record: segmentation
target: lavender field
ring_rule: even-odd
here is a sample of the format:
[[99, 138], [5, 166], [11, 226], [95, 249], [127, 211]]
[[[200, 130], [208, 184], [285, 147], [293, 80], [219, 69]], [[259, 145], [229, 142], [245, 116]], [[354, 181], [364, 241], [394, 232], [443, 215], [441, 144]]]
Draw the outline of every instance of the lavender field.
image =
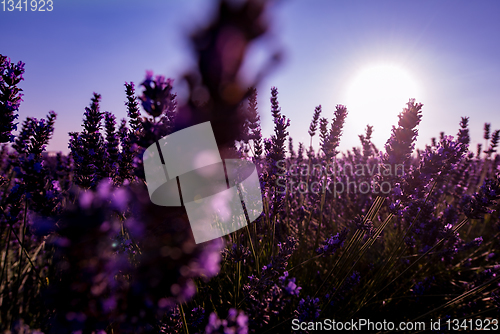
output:
[[[269, 52], [252, 85], [241, 82], [238, 75], [251, 44], [268, 33], [267, 2], [245, 1], [236, 6], [222, 0], [210, 25], [196, 29], [189, 39], [197, 61], [183, 77], [174, 80], [148, 71], [142, 82], [126, 82], [123, 87], [124, 120], [100, 107], [107, 96], [89, 92], [89, 104], [81, 106], [81, 131], [69, 133], [68, 154], [47, 152], [61, 112], [48, 112], [46, 118], [18, 117], [23, 107], [23, 78], [27, 73], [22, 59], [10, 59], [8, 54], [0, 54], [0, 330], [6, 333], [308, 333], [346, 329], [368, 332], [434, 332], [497, 330], [500, 313], [500, 156], [497, 151], [500, 131], [485, 123], [479, 145], [473, 147], [469, 123], [474, 113], [447, 120], [457, 126], [454, 134], [438, 133], [422, 148], [416, 148], [419, 124], [426, 116], [426, 103], [408, 96], [407, 105], [400, 105], [398, 123], [393, 125], [384, 147], [376, 147], [371, 138], [377, 129], [369, 125], [359, 134], [359, 144], [348, 151], [339, 149], [350, 114], [349, 105], [338, 104], [332, 111], [318, 104], [307, 111], [310, 122], [305, 142], [294, 140], [288, 131], [295, 118], [280, 106], [279, 87], [262, 87], [260, 83], [281, 57]], [[263, 211], [259, 218], [237, 232], [196, 245], [185, 208], [160, 206], [150, 202], [142, 159], [145, 149], [169, 134], [210, 120], [222, 159], [243, 158], [256, 164], [262, 195]], [[260, 119], [264, 117], [272, 119], [274, 131], [270, 137], [264, 137]], [[188, 98], [181, 102], [175, 93], [177, 84], [186, 86]], [[271, 102], [271, 111], [260, 107], [258, 98], [264, 96]]]

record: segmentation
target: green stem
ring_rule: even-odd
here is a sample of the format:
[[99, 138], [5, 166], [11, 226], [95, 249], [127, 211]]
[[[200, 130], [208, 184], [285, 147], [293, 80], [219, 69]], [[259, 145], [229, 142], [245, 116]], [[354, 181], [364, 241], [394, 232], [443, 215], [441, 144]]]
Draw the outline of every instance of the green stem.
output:
[[182, 303], [179, 303], [179, 306], [181, 313], [183, 324], [184, 329], [186, 334], [189, 334], [188, 328], [186, 320], [185, 315], [183, 308]]

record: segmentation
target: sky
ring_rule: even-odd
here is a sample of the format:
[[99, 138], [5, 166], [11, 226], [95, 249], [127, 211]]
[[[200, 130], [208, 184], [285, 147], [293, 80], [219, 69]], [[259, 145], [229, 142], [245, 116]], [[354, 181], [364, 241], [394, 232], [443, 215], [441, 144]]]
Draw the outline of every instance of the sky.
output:
[[[283, 0], [273, 4], [268, 13], [270, 24], [270, 37], [252, 46], [241, 75], [250, 77], [268, 52], [278, 49], [283, 51], [283, 61], [260, 82], [258, 99], [264, 137], [272, 134], [273, 126], [269, 100], [271, 86], [277, 86], [282, 113], [292, 120], [289, 131], [295, 143], [309, 144], [308, 129], [315, 107], [322, 104], [323, 116], [331, 120], [336, 104], [345, 104], [349, 110], [340, 147], [344, 151], [360, 145], [358, 135], [362, 134], [367, 124], [374, 125], [374, 142], [380, 151], [389, 137], [391, 129], [409, 98], [413, 98], [424, 105], [417, 146], [422, 148], [442, 132], [456, 136], [461, 116], [470, 116], [471, 150], [475, 152], [477, 142], [484, 145], [483, 124], [489, 121], [493, 130], [500, 129], [500, 113], [498, 101], [500, 80], [500, 1], [373, 1]], [[94, 91], [102, 95], [101, 111], [111, 111], [120, 119], [126, 116], [124, 82], [142, 83], [147, 69], [176, 80], [195, 62], [186, 36], [212, 19], [216, 2], [208, 0], [105, 0], [53, 0], [53, 11], [35, 12], [15, 9], [11, 12], [0, 3], [0, 52], [13, 60], [26, 62], [24, 80], [20, 85], [24, 94], [19, 113], [20, 124], [26, 117], [43, 117], [52, 109], [58, 114], [54, 135], [47, 150], [68, 152], [68, 132], [81, 130], [84, 109], [89, 103]], [[406, 84], [395, 78], [392, 85], [384, 86], [383, 79], [363, 76], [370, 68], [395, 68], [416, 87], [411, 96], [399, 89]], [[378, 97], [384, 94], [394, 99], [391, 104], [379, 102]], [[362, 88], [353, 88], [359, 80], [376, 82]]]

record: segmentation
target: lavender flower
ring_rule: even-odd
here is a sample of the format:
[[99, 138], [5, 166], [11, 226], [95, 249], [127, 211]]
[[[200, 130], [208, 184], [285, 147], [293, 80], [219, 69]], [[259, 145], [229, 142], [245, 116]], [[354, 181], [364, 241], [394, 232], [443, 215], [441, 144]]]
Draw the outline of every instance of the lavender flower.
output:
[[[289, 279], [288, 274], [285, 270], [289, 259], [296, 248], [297, 244], [296, 240], [292, 237], [288, 237], [287, 241], [278, 245], [279, 250], [278, 255], [272, 258], [270, 264], [262, 267], [260, 279], [253, 275], [249, 276], [250, 282], [244, 285], [243, 290], [248, 307], [248, 314], [250, 318], [250, 324], [251, 328], [258, 329], [269, 323], [273, 317], [280, 313], [284, 308], [286, 303], [295, 296], [297, 296], [301, 288], [297, 286], [293, 278]], [[279, 285], [273, 282], [277, 277]]]
[[483, 242], [483, 237], [479, 236], [481, 237], [478, 237], [473, 240], [472, 241], [465, 244], [459, 249], [460, 252], [474, 248], [478, 248]]
[[98, 183], [105, 175], [105, 150], [104, 139], [100, 132], [102, 127], [101, 122], [103, 118], [103, 113], [99, 111], [99, 104], [102, 97], [98, 94], [94, 93], [91, 105], [85, 108], [85, 118], [83, 124], [84, 130], [80, 133], [70, 132], [70, 140], [69, 147], [71, 151], [71, 155], [75, 164], [75, 183], [81, 187], [94, 189]]
[[283, 287], [283, 291], [285, 291], [288, 295], [295, 296], [299, 296], [300, 290], [303, 289], [296, 284], [296, 279], [295, 277], [291, 278], [288, 278], [289, 274], [286, 270], [283, 275], [279, 279]]
[[411, 99], [407, 104], [407, 108], [403, 109], [403, 112], [399, 114], [398, 128], [393, 126], [391, 137], [386, 144], [386, 153], [383, 160], [390, 165], [401, 164], [406, 164], [409, 160], [412, 152], [414, 148], [416, 139], [419, 131], [414, 128], [420, 123], [421, 117], [421, 109], [423, 105], [420, 103], [415, 103], [415, 99]]
[[326, 294], [325, 297], [330, 307], [334, 307], [331, 309], [334, 311], [338, 311], [349, 301], [349, 297], [355, 294], [353, 291], [359, 283], [361, 278], [360, 273], [355, 270], [344, 282], [338, 290], [333, 289], [331, 292]]
[[135, 86], [133, 82], [127, 83], [126, 81], [125, 85], [127, 98], [125, 104], [127, 107], [127, 113], [130, 120], [131, 129], [133, 133], [137, 134], [141, 132], [142, 128], [141, 115], [138, 106], [137, 98], [135, 95]]
[[14, 143], [12, 146], [17, 152], [19, 154], [25, 154], [27, 151], [28, 145], [31, 137], [32, 137], [34, 130], [34, 122], [33, 118], [29, 117], [23, 122], [21, 130], [17, 137], [15, 138]]
[[134, 159], [136, 155], [137, 148], [137, 144], [135, 142], [137, 138], [135, 134], [130, 132], [126, 125], [126, 120], [122, 118], [118, 132], [119, 141], [120, 141], [121, 150], [119, 153], [118, 162], [118, 183], [125, 182], [125, 181], [129, 182], [135, 179], [134, 172], [135, 167], [134, 164]]
[[342, 133], [343, 126], [348, 113], [346, 107], [340, 104], [336, 106], [334, 114], [334, 118], [331, 124], [331, 127], [328, 136], [328, 138], [324, 144], [324, 148], [323, 149], [327, 158], [327, 161], [337, 154], [336, 148], [338, 147]]
[[372, 154], [372, 147], [371, 138], [373, 131], [373, 126], [367, 125], [366, 130], [366, 134], [364, 135], [359, 135], [359, 138], [361, 142], [363, 149], [363, 156], [365, 160], [366, 161]]
[[248, 317], [242, 311], [238, 311], [233, 308], [229, 310], [227, 318], [224, 320], [219, 319], [216, 313], [211, 313], [209, 317], [209, 322], [205, 330], [205, 334], [248, 334]]
[[254, 153], [255, 158], [259, 158], [262, 154], [263, 150], [262, 145], [262, 139], [260, 123], [260, 117], [257, 110], [257, 91], [255, 88], [251, 88], [249, 91], [247, 113], [247, 120], [249, 132], [248, 139], [251, 139], [253, 141]]
[[470, 141], [468, 125], [469, 117], [462, 117], [461, 119], [459, 132], [458, 133], [458, 142], [459, 142], [465, 145], [468, 145]]
[[491, 158], [491, 155], [496, 152], [496, 148], [500, 139], [500, 130], [495, 130], [492, 135], [491, 138], [490, 146], [487, 151], [484, 151], [484, 153], [486, 153], [488, 158]]
[[274, 123], [274, 134], [271, 138], [271, 149], [269, 153], [268, 158], [270, 160], [271, 170], [271, 174], [273, 175], [277, 174], [276, 163], [277, 162], [284, 159], [286, 151], [285, 146], [286, 137], [288, 136], [288, 132], [286, 130], [290, 125], [290, 120], [281, 114], [281, 109], [277, 98], [278, 92], [277, 87], [271, 87], [271, 111], [273, 115]]
[[293, 147], [293, 141], [292, 137], [289, 137], [288, 140], [288, 149], [290, 153], [290, 159], [294, 159], [296, 158], [296, 154]]
[[486, 179], [483, 184], [480, 188], [478, 192], [471, 196], [467, 194], [463, 195], [460, 201], [460, 206], [467, 217], [472, 218], [481, 218], [485, 213], [489, 213], [494, 212], [489, 208], [493, 206], [495, 200], [500, 199], [500, 185], [498, 180]]
[[22, 100], [23, 94], [19, 93], [23, 90], [16, 86], [23, 80], [24, 66], [24, 62], [18, 62], [17, 64], [11, 63], [9, 58], [0, 54], [0, 143], [8, 142], [12, 142], [14, 138], [12, 131], [17, 129], [17, 123], [13, 122], [19, 117], [16, 113]]
[[324, 153], [327, 152], [328, 148], [328, 130], [327, 125], [328, 127], [328, 121], [326, 118], [322, 117], [320, 120], [320, 127], [319, 125], [320, 133], [320, 141], [321, 147]]
[[249, 248], [242, 245], [233, 244], [230, 249], [224, 249], [222, 253], [226, 261], [234, 262], [238, 262], [242, 261], [244, 265], [245, 262], [246, 264], [246, 259], [251, 255], [250, 250]]
[[[192, 46], [196, 53], [198, 67], [186, 74], [189, 85], [190, 93], [188, 105], [184, 106], [176, 122], [176, 131], [188, 126], [206, 121], [210, 121], [217, 142], [221, 151], [221, 156], [225, 157], [232, 154], [235, 141], [241, 140], [244, 134], [245, 112], [240, 108], [241, 102], [245, 99], [248, 86], [257, 87], [260, 80], [273, 65], [280, 59], [277, 52], [264, 60], [264, 69], [255, 69], [256, 77], [247, 87], [241, 85], [240, 75], [245, 55], [250, 45], [264, 35], [267, 30], [266, 19], [264, 15], [268, 2], [246, 1], [237, 6], [227, 1], [220, 1], [215, 19], [209, 22], [205, 29], [198, 30], [191, 38]], [[196, 100], [200, 95], [204, 96], [204, 104], [197, 104]]]
[[299, 145], [297, 155], [297, 160], [299, 163], [303, 161], [304, 157], [303, 156], [304, 150], [304, 146], [302, 142], [299, 142]]
[[168, 310], [163, 318], [162, 323], [160, 329], [160, 333], [170, 334], [171, 333], [178, 333], [182, 331], [183, 325], [181, 316], [179, 308], [176, 304], [175, 306]]
[[17, 178], [20, 182], [20, 186], [26, 194], [26, 200], [32, 210], [45, 216], [49, 216], [59, 203], [58, 192], [54, 187], [53, 183], [48, 181], [49, 172], [43, 159], [42, 155], [53, 133], [56, 114], [52, 111], [47, 115], [47, 119], [27, 118], [23, 125], [20, 135], [15, 139], [14, 147], [18, 154], [17, 158], [14, 163]]
[[316, 251], [318, 254], [322, 254], [324, 256], [330, 256], [336, 253], [338, 249], [340, 249], [343, 245], [347, 237], [348, 231], [345, 227], [342, 231], [333, 236], [333, 235], [326, 239], [322, 244]]
[[[128, 190], [114, 187], [108, 180], [103, 182], [93, 191], [81, 192], [79, 196], [73, 195], [76, 204], [68, 207], [58, 222], [58, 237], [52, 241], [57, 250], [54, 260], [59, 272], [47, 292], [50, 308], [56, 311], [52, 324], [58, 328], [84, 328], [103, 329], [112, 318], [121, 332], [139, 333], [154, 325], [158, 316], [180, 302], [185, 302], [195, 294], [194, 278], [202, 277], [207, 279], [218, 273], [221, 247], [219, 240], [198, 245], [194, 244], [188, 223], [178, 211], [153, 205], [149, 200], [144, 188], [132, 187]], [[128, 207], [131, 216], [121, 224], [119, 213]], [[70, 312], [83, 315], [67, 319]]]
[[314, 321], [314, 320], [318, 319], [320, 314], [321, 310], [319, 306], [319, 298], [314, 298], [306, 295], [306, 298], [300, 300], [299, 305], [296, 311], [299, 321], [304, 322]]
[[[149, 70], [146, 74], [146, 78], [141, 85], [144, 87], [143, 95], [140, 98], [143, 107], [152, 117], [158, 117], [165, 114], [168, 118], [175, 108], [176, 105], [175, 100], [176, 95], [172, 93], [172, 87], [173, 79], [166, 79], [164, 76], [158, 75], [153, 79], [153, 73]], [[138, 116], [135, 110], [131, 110], [131, 115], [133, 120]], [[129, 101], [132, 105], [129, 104], [129, 107], [134, 107], [133, 101]], [[129, 90], [128, 86], [126, 90]]]
[[[494, 305], [496, 306], [497, 310], [500, 310], [500, 293], [499, 295], [498, 291], [493, 291], [491, 294], [491, 298], [493, 302]], [[498, 311], [497, 312], [498, 314]]]
[[270, 264], [262, 268], [262, 276], [268, 278], [273, 277], [284, 271], [287, 265], [288, 265], [288, 261], [297, 247], [297, 241], [293, 236], [289, 236], [286, 241], [278, 244], [278, 250], [279, 248], [278, 256], [273, 257]]
[[432, 276], [431, 277], [427, 277], [422, 280], [417, 282], [413, 287], [411, 290], [413, 295], [416, 297], [416, 301], [419, 301], [421, 296], [423, 296], [425, 292], [431, 288], [432, 283], [434, 283], [436, 277]]
[[311, 138], [311, 142], [312, 141], [312, 137], [314, 137], [316, 133], [317, 128], [319, 119], [321, 114], [321, 105], [320, 105], [315, 108], [315, 110], [313, 116], [308, 132]]
[[205, 319], [206, 317], [204, 308], [200, 306], [194, 308], [187, 314], [186, 319], [187, 322], [189, 327], [189, 331], [190, 333], [194, 333], [201, 332], [203, 323], [206, 323]]
[[483, 137], [485, 140], [489, 140], [490, 138], [490, 130], [491, 124], [489, 123], [485, 123], [484, 126], [484, 133]]
[[116, 118], [113, 114], [109, 112], [105, 112], [105, 117], [104, 121], [106, 133], [106, 143], [105, 147], [106, 153], [106, 164], [108, 176], [112, 178], [112, 179], [116, 179], [118, 175], [118, 159], [119, 157], [118, 136], [115, 129], [116, 125]]
[[[173, 87], [173, 79], [167, 79], [161, 75], [156, 75], [153, 80], [153, 72], [147, 71], [145, 79], [142, 84], [145, 89], [139, 98], [142, 102], [143, 108], [154, 118], [140, 118], [134, 108], [134, 103], [130, 101], [132, 92], [127, 89], [129, 111], [132, 128], [132, 132], [130, 135], [131, 143], [137, 142], [142, 148], [146, 148], [159, 139], [173, 132], [175, 127], [175, 121], [177, 113], [177, 105], [176, 94], [172, 93]], [[139, 127], [136, 123], [140, 121], [143, 124]]]

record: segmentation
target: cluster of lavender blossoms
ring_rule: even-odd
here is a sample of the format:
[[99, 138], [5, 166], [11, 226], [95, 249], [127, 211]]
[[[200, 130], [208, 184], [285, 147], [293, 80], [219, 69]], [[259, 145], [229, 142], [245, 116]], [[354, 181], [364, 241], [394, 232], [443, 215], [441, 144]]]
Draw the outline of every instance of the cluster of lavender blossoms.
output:
[[[118, 120], [113, 112], [101, 110], [102, 95], [94, 93], [87, 107], [83, 106], [82, 131], [69, 133], [69, 154], [46, 152], [58, 118], [52, 110], [42, 119], [30, 117], [16, 124], [22, 99], [24, 64], [0, 55], [0, 302], [0, 331], [7, 333], [213, 333], [290, 333], [293, 319], [308, 323], [335, 318], [336, 322], [357, 319], [395, 322], [437, 319], [498, 318], [500, 306], [500, 156], [497, 152], [500, 134], [489, 122], [484, 125], [484, 143], [472, 150], [468, 116], [457, 120], [457, 135], [442, 133], [422, 149], [415, 149], [419, 123], [425, 115], [423, 105], [411, 98], [401, 111], [382, 151], [371, 142], [375, 127], [367, 125], [358, 146], [344, 152], [338, 150], [349, 107], [339, 104], [331, 112], [319, 105], [311, 106], [312, 120], [308, 129], [309, 143], [296, 143], [289, 135], [290, 120], [278, 102], [278, 89], [272, 86], [270, 94], [273, 134], [266, 139], [259, 122], [264, 116], [257, 103], [257, 84], [280, 59], [280, 49], [272, 50], [248, 88], [240, 78], [245, 57], [254, 42], [266, 36], [268, 28], [267, 2], [250, 0], [236, 2], [220, 1], [215, 18], [190, 36], [195, 64], [179, 81], [186, 89], [182, 103], [176, 98], [177, 81], [148, 72], [140, 86], [126, 81], [124, 98], [127, 118]], [[263, 212], [253, 223], [226, 236], [196, 245], [185, 207], [161, 207], [149, 200], [142, 160], [145, 149], [163, 137], [206, 120], [211, 123], [221, 157], [245, 159], [256, 165], [262, 192], [262, 203]]]

